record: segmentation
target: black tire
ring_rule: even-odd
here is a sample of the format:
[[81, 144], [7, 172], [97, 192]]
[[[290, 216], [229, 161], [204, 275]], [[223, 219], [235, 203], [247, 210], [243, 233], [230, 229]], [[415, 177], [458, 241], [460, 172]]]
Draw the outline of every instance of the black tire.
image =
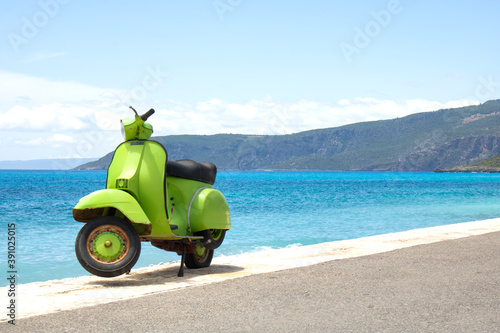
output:
[[130, 271], [137, 261], [141, 251], [141, 243], [138, 235], [132, 225], [119, 218], [110, 216], [96, 218], [84, 225], [78, 234], [75, 244], [75, 252], [78, 260], [84, 269], [93, 274], [102, 277], [113, 277], [121, 275]]
[[197, 253], [186, 253], [185, 258], [185, 264], [187, 268], [193, 269], [197, 269], [207, 267], [209, 267], [213, 258], [214, 250], [199, 246], [197, 248]]
[[206, 230], [200, 231], [195, 233], [196, 236], [202, 236], [204, 237], [204, 241], [208, 241], [210, 242], [204, 246], [208, 248], [213, 250], [221, 246], [225, 236], [226, 230], [222, 229], [209, 229], [211, 230]]

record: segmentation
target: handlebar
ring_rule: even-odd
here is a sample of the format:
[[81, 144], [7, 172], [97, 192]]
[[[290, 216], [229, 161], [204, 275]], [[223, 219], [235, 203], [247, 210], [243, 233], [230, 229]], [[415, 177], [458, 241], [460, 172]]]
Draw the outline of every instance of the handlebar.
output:
[[138, 116], [141, 120], [146, 121], [151, 115], [155, 113], [155, 110], [153, 109], [151, 109], [145, 113], [143, 115], [139, 116], [136, 110], [131, 106], [128, 107], [133, 110], [137, 118]]
[[151, 109], [139, 117], [144, 121], [146, 121], [151, 115], [155, 113], [155, 110], [153, 109]]

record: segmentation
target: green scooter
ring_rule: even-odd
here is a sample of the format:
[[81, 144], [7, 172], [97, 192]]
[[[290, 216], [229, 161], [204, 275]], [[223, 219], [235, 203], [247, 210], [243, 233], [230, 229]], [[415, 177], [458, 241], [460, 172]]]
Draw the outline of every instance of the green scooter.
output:
[[197, 162], [190, 160], [169, 161], [167, 152], [161, 144], [150, 139], [154, 129], [146, 121], [154, 112], [153, 108], [141, 116], [131, 107], [135, 114], [135, 118], [121, 119], [121, 126], [125, 141], [117, 147], [107, 172], [106, 189], [96, 191], [82, 198], [73, 209], [73, 216], [76, 221], [87, 223], [80, 230], [76, 239], [75, 250], [77, 258], [82, 266], [90, 273], [103, 277], [113, 277], [129, 272], [138, 260], [141, 249], [141, 241], [149, 242], [155, 247], [181, 255], [181, 263], [178, 276], [183, 276], [184, 265], [189, 268], [195, 269], [209, 266], [216, 248], [220, 246], [224, 239], [226, 231], [230, 229], [230, 215], [228, 205], [225, 198], [221, 192], [213, 188], [217, 171], [216, 166], [209, 162]]

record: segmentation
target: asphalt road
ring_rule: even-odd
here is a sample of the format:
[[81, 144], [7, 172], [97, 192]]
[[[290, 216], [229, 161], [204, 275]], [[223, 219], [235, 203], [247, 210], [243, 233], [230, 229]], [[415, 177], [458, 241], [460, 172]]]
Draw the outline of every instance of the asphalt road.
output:
[[197, 287], [192, 287], [123, 301], [17, 320], [15, 328], [3, 322], [0, 331], [45, 332], [500, 332], [500, 231], [482, 235], [412, 247], [369, 256], [332, 261], [311, 266], [264, 274], [260, 274]]

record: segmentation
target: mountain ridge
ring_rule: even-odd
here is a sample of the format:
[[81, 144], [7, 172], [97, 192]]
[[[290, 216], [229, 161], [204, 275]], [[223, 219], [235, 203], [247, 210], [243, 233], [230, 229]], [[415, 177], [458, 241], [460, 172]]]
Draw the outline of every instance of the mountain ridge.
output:
[[[500, 154], [500, 100], [492, 100], [479, 105], [417, 113], [394, 119], [356, 123], [330, 128], [316, 129], [287, 135], [254, 135], [234, 134], [161, 136], [152, 138], [165, 146], [169, 154], [169, 159], [190, 159], [213, 162], [221, 169], [252, 170], [260, 169], [281, 170], [329, 170], [432, 171], [438, 168], [448, 168], [460, 165], [471, 164]], [[80, 166], [76, 169], [106, 169], [111, 160], [112, 152], [99, 160]]]

